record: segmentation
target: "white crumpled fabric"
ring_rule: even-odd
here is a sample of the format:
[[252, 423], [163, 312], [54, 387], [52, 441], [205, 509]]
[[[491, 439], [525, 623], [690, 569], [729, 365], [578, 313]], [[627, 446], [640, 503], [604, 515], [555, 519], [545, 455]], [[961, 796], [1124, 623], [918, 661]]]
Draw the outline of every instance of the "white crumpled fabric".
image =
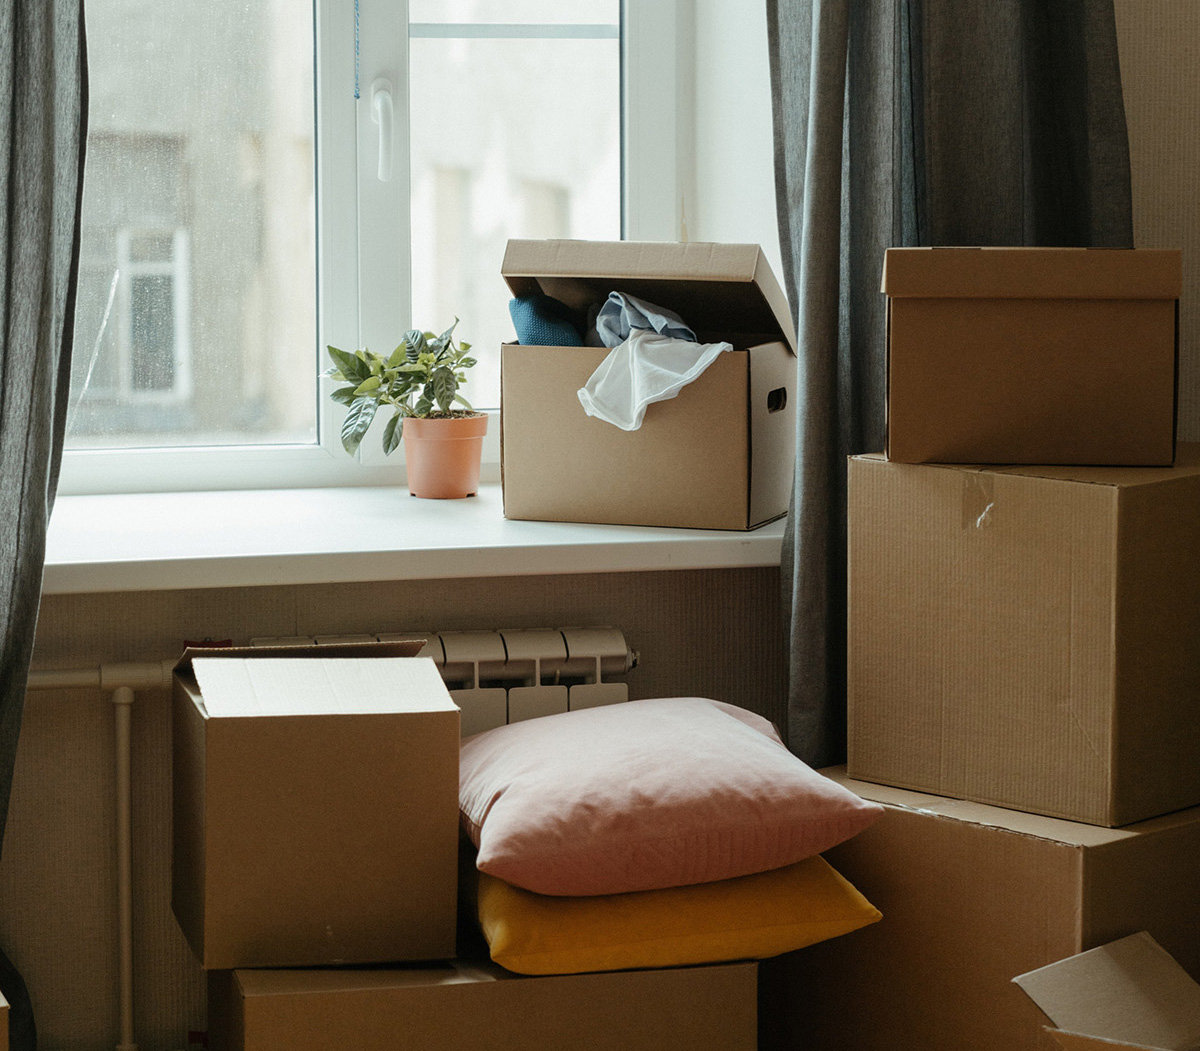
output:
[[729, 343], [703, 344], [696, 342], [694, 333], [674, 312], [614, 290], [602, 306], [596, 320], [596, 330], [604, 345], [612, 348], [577, 395], [586, 413], [627, 431], [640, 429], [649, 404], [672, 398], [707, 369], [721, 352], [733, 350]]
[[704, 344], [662, 336], [652, 330], [634, 329], [627, 340], [610, 351], [577, 395], [586, 413], [630, 432], [641, 427], [647, 407], [654, 402], [670, 399], [707, 369], [720, 353], [733, 350], [730, 343]]

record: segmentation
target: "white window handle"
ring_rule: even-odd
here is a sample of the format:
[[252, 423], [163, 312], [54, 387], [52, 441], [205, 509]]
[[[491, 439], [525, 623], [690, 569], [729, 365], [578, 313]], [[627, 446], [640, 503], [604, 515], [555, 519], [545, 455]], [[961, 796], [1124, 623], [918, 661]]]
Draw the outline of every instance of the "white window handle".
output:
[[389, 182], [392, 176], [393, 150], [393, 106], [392, 85], [389, 80], [381, 78], [374, 81], [371, 88], [371, 118], [379, 127], [378, 179], [382, 182]]

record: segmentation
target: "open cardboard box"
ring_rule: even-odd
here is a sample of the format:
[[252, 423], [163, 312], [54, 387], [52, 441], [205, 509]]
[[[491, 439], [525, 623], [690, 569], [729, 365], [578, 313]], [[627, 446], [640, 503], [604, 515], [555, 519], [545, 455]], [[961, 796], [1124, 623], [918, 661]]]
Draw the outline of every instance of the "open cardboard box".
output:
[[747, 530], [784, 515], [788, 508], [793, 474], [796, 397], [795, 335], [786, 298], [758, 245], [513, 240], [508, 245], [501, 271], [515, 297], [541, 291], [580, 311], [603, 303], [611, 291], [621, 291], [677, 312], [704, 343], [727, 341], [733, 346], [673, 399], [649, 405], [642, 428], [628, 432], [586, 414], [576, 395], [610, 351], [604, 347], [503, 346], [501, 380], [502, 482], [506, 518]]
[[1179, 250], [1050, 248], [893, 248], [886, 251], [882, 290], [888, 297], [888, 455], [893, 461], [1027, 464], [1170, 465], [1174, 453], [1181, 256]]
[[1070, 1051], [1100, 1051], [1118, 1049], [1133, 1051], [1200, 1051], [1200, 987], [1150, 935], [1143, 931], [1019, 976], [1013, 979], [1055, 1024], [1048, 1029], [1062, 1047]]
[[176, 668], [173, 701], [173, 910], [190, 946], [205, 968], [325, 965], [450, 958], [456, 935], [459, 715], [432, 660], [413, 656], [423, 644], [419, 641], [349, 645], [187, 650]]
[[795, 1034], [791, 1046], [832, 1051], [1056, 1051], [1039, 1009], [1011, 979], [1144, 929], [1191, 973], [1200, 976], [1200, 807], [1115, 830], [848, 779], [843, 768], [822, 773], [859, 795], [884, 805], [884, 815], [870, 827], [827, 853], [829, 862], [885, 915], [880, 923], [759, 965], [769, 988], [780, 991], [763, 999], [768, 1024], [786, 1025]]

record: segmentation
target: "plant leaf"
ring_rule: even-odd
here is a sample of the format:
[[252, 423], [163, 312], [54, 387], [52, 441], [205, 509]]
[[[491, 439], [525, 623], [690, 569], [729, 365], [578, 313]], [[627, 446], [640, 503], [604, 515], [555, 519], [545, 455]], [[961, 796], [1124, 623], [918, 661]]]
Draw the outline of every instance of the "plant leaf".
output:
[[388, 422], [385, 428], [383, 438], [383, 450], [386, 455], [390, 455], [398, 446], [402, 435], [403, 415], [399, 410]]
[[382, 385], [382, 379], [378, 376], [370, 376], [357, 386], [354, 392], [356, 396], [361, 396], [377, 389]]
[[475, 411], [470, 403], [460, 394], [456, 393], [454, 397], [454, 401], [460, 404], [469, 411]]
[[413, 329], [405, 333], [404, 341], [407, 346], [406, 356], [409, 361], [415, 361], [420, 353], [425, 350], [426, 340], [425, 335], [419, 330]]
[[403, 342], [397, 346], [386, 362], [386, 368], [392, 369], [404, 362], [406, 358], [407, 345]]
[[354, 386], [340, 388], [332, 392], [330, 396], [333, 401], [347, 406], [351, 405], [357, 395]]
[[458, 383], [453, 371], [447, 367], [440, 367], [434, 371], [431, 377], [431, 384], [434, 396], [442, 411], [448, 411], [457, 390]]
[[346, 451], [353, 454], [357, 449], [375, 416], [379, 403], [370, 397], [359, 397], [351, 405], [341, 429], [341, 440]]
[[331, 346], [327, 346], [327, 352], [336, 365], [342, 376], [348, 382], [360, 383], [370, 375], [369, 367], [357, 355], [342, 351]]

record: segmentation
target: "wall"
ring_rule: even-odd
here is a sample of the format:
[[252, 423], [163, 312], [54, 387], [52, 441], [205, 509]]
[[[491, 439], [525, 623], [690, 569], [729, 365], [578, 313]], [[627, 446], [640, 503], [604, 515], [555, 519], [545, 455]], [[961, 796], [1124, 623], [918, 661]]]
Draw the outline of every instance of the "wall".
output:
[[[755, 569], [283, 587], [46, 597], [39, 623], [36, 668], [86, 667], [109, 661], [154, 660], [179, 654], [184, 639], [278, 635], [606, 624], [619, 626], [642, 661], [626, 678], [633, 696], [704, 695], [742, 704], [779, 721], [783, 684], [778, 571]], [[27, 705], [0, 873], [0, 942], [22, 972], [34, 998], [41, 1047], [47, 1051], [73, 1051], [117, 1044], [114, 813], [112, 802], [113, 739], [111, 703], [97, 691], [32, 692]], [[182, 1049], [188, 1031], [203, 1029], [203, 977], [177, 929], [169, 907], [170, 775], [167, 693], [147, 690], [136, 697], [133, 719], [136, 1035], [142, 1051]]]
[[1184, 277], [1180, 309], [1179, 437], [1191, 441], [1200, 441], [1200, 133], [1200, 5], [1183, 0], [1115, 0], [1133, 179], [1136, 246], [1182, 248]]

